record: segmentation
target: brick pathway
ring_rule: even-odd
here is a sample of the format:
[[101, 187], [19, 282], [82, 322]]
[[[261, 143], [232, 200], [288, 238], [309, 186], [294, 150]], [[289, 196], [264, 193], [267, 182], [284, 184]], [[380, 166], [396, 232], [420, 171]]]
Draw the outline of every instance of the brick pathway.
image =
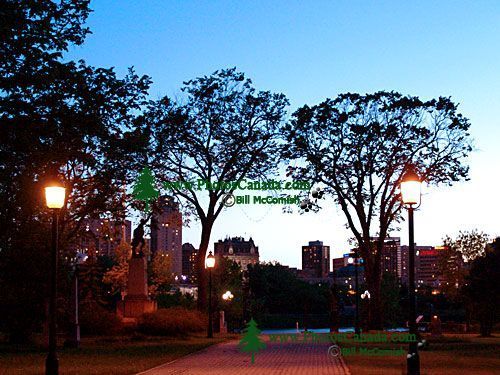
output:
[[255, 355], [255, 362], [252, 366], [250, 354], [240, 353], [237, 346], [239, 341], [232, 341], [215, 345], [144, 372], [140, 375], [185, 375], [212, 374], [223, 375], [227, 374], [236, 375], [250, 374], [254, 375], [273, 374], [293, 374], [298, 375], [303, 374], [324, 375], [322, 374], [349, 375], [349, 371], [343, 360], [339, 357], [335, 358], [327, 355], [327, 350], [330, 345], [322, 343], [318, 344], [304, 343], [271, 343], [266, 341], [267, 347]]

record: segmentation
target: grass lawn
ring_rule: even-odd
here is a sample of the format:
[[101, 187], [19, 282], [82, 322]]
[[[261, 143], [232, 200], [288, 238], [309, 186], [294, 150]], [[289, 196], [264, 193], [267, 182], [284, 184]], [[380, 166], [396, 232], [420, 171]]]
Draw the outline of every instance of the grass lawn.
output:
[[[460, 373], [469, 374], [500, 374], [500, 336], [489, 338], [479, 338], [477, 334], [447, 334], [441, 338], [424, 337], [431, 345], [427, 348], [420, 351], [421, 374], [455, 375]], [[353, 375], [371, 375], [382, 374], [387, 375], [406, 374], [406, 354], [402, 356], [373, 356], [356, 354], [343, 356]], [[386, 344], [380, 343], [356, 344], [348, 342], [340, 346], [345, 347], [358, 347], [391, 349], [402, 347], [407, 351], [407, 344]]]
[[[137, 339], [129, 337], [95, 338], [84, 338], [79, 349], [59, 349], [60, 374], [133, 374], [151, 368], [219, 342], [225, 341], [228, 337], [218, 337], [210, 339], [200, 335], [183, 339], [179, 338], [170, 338], [148, 337]], [[36, 374], [43, 374], [46, 352], [33, 347], [16, 347], [0, 344], [0, 375], [21, 374], [25, 375]]]

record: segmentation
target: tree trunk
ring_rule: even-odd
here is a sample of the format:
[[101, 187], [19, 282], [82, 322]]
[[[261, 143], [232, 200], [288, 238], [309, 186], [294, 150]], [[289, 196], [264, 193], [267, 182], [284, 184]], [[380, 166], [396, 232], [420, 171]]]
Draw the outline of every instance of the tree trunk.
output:
[[198, 252], [197, 269], [198, 293], [198, 297], [197, 304], [198, 310], [202, 311], [206, 310], [208, 293], [207, 292], [207, 285], [208, 283], [207, 272], [205, 268], [205, 260], [209, 244], [212, 227], [213, 224], [208, 220], [202, 221], [202, 228], [201, 239]]
[[493, 322], [493, 318], [489, 309], [489, 306], [482, 306], [479, 308], [483, 310], [480, 314], [480, 336], [483, 337], [490, 337], [492, 332]]
[[480, 336], [483, 337], [488, 337], [492, 334], [490, 334], [489, 326], [488, 322], [484, 319], [483, 318], [480, 322]]
[[[380, 263], [381, 259], [381, 249], [377, 249], [377, 254], [370, 254], [370, 257], [363, 255], [372, 250], [364, 251], [362, 253], [363, 259], [365, 259], [364, 268], [365, 266], [365, 277], [371, 299], [368, 308], [368, 315], [370, 319], [369, 324], [369, 328], [375, 330], [383, 330], [383, 316], [381, 300], [381, 267]], [[368, 244], [368, 249], [370, 249], [372, 245]]]
[[371, 298], [369, 306], [369, 315], [370, 317], [369, 328], [375, 330], [383, 330], [383, 316], [381, 296], [380, 279], [380, 267], [378, 270], [374, 270], [374, 273], [370, 279], [369, 278], [368, 286], [373, 292], [371, 294]]
[[331, 287], [329, 291], [329, 297], [330, 311], [329, 318], [330, 328], [330, 332], [338, 332], [338, 331], [340, 327], [338, 306], [337, 289], [335, 283], [335, 276], [334, 278], [334, 282]]

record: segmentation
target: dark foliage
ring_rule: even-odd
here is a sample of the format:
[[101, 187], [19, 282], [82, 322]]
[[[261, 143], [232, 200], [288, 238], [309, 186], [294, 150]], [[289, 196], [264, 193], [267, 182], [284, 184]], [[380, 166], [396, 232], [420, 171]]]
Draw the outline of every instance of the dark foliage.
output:
[[264, 322], [269, 319], [265, 315], [288, 314], [300, 314], [302, 317], [300, 324], [308, 326], [314, 325], [313, 318], [319, 314], [326, 323], [328, 322], [328, 316], [330, 297], [330, 293], [329, 286], [325, 284], [321, 285], [314, 284], [312, 285], [299, 279], [286, 267], [276, 264], [258, 264], [250, 267], [248, 272], [249, 278], [250, 308], [251, 314], [258, 322]]
[[[406, 96], [393, 92], [379, 92], [372, 94], [363, 95], [352, 93], [343, 94], [311, 107], [306, 105], [296, 111], [291, 120], [282, 130], [287, 143], [282, 152], [284, 159], [301, 161], [297, 167], [289, 170], [296, 179], [309, 180], [324, 185], [324, 193], [333, 197], [342, 210], [365, 263], [367, 283], [372, 294], [372, 328], [382, 328], [381, 283], [381, 255], [384, 241], [393, 225], [401, 220], [401, 206], [398, 188], [404, 172], [411, 166], [415, 167], [423, 180], [430, 184], [448, 184], [467, 178], [468, 170], [464, 160], [472, 149], [468, 132], [470, 122], [458, 112], [456, 104], [448, 97], [423, 101], [416, 97]], [[370, 238], [376, 232], [380, 240], [373, 244]]]
[[[151, 136], [150, 162], [161, 181], [178, 181], [195, 182], [199, 180], [214, 182], [225, 182], [261, 178], [273, 172], [278, 161], [277, 147], [279, 135], [279, 128], [283, 121], [288, 102], [285, 96], [267, 91], [256, 91], [251, 81], [233, 68], [217, 71], [209, 76], [200, 77], [184, 83], [182, 100], [176, 103], [166, 96], [151, 105], [144, 117], [144, 134]], [[231, 193], [233, 189], [221, 188], [197, 191], [194, 187], [183, 189], [173, 189], [170, 193], [179, 198], [185, 209], [185, 217], [189, 218], [190, 214], [200, 220], [202, 229], [199, 250], [198, 282], [199, 286], [199, 308], [203, 309], [206, 303], [206, 273], [203, 264], [214, 223], [223, 209], [222, 198], [224, 194]]]
[[500, 295], [500, 236], [486, 248], [485, 255], [477, 257], [472, 263], [464, 291], [465, 293], [472, 302], [474, 315], [480, 324], [480, 335], [486, 337], [491, 335], [494, 324], [500, 320], [500, 304], [498, 296]]
[[[140, 150], [144, 143], [134, 124], [137, 111], [144, 102], [150, 82], [148, 77], [140, 77], [131, 70], [125, 78], [118, 78], [113, 70], [88, 66], [83, 62], [64, 62], [62, 58], [69, 45], [82, 43], [89, 30], [82, 26], [89, 12], [88, 1], [79, 0], [58, 2], [43, 0], [39, 1], [2, 1], [0, 13], [0, 182], [0, 268], [11, 268], [13, 263], [19, 265], [15, 272], [5, 272], [0, 275], [0, 311], [8, 329], [22, 323], [25, 327], [16, 331], [26, 333], [36, 329], [44, 315], [40, 300], [45, 297], [48, 268], [45, 261], [48, 257], [48, 214], [43, 197], [43, 187], [48, 177], [57, 174], [67, 187], [67, 202], [61, 213], [61, 262], [65, 261], [69, 246], [80, 232], [83, 219], [105, 213], [122, 219], [127, 199], [123, 187], [138, 169]], [[20, 297], [28, 284], [36, 297], [31, 302]], [[31, 311], [31, 319], [21, 319], [17, 311]]]

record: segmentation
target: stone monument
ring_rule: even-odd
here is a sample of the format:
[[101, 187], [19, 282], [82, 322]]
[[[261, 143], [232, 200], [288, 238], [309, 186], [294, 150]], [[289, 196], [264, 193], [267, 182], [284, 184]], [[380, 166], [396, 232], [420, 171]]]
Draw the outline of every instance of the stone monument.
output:
[[144, 237], [144, 226], [147, 222], [147, 218], [141, 220], [139, 226], [134, 230], [132, 244], [132, 257], [129, 263], [129, 269], [127, 285], [127, 293], [123, 299], [117, 306], [117, 314], [121, 317], [124, 322], [136, 323], [138, 317], [145, 313], [157, 310], [156, 302], [151, 300], [148, 295], [147, 276], [147, 268], [146, 259], [144, 255], [144, 249], [145, 242]]

